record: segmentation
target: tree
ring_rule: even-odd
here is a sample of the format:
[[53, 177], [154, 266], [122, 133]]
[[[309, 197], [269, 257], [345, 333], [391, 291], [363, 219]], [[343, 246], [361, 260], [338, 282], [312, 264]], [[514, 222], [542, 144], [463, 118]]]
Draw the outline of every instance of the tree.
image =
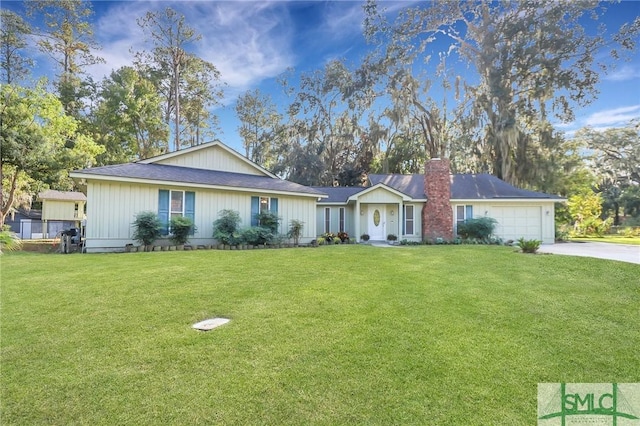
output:
[[608, 177], [619, 183], [633, 183], [640, 184], [640, 122], [632, 122], [624, 127], [607, 129], [603, 131], [598, 131], [588, 127], [579, 130], [576, 134], [576, 139], [583, 141], [587, 148], [594, 151], [593, 166], [599, 175]]
[[[295, 132], [298, 139], [306, 142], [307, 148], [298, 147], [289, 151], [300, 160], [304, 159], [304, 165], [291, 167], [299, 171], [313, 169], [320, 172], [318, 166], [312, 166], [317, 155], [323, 165], [321, 174], [314, 176], [310, 183], [305, 177], [306, 184], [323, 185], [332, 185], [337, 182], [340, 173], [347, 164], [353, 165], [358, 155], [357, 141], [361, 131], [360, 118], [372, 100], [368, 86], [363, 82], [358, 73], [351, 72], [342, 61], [332, 60], [323, 69], [300, 76], [300, 86], [295, 92], [295, 98], [289, 108], [288, 114], [290, 118], [290, 131]], [[294, 92], [283, 81], [290, 94]]]
[[38, 44], [40, 50], [51, 58], [57, 66], [60, 72], [55, 83], [60, 100], [67, 114], [78, 118], [83, 107], [82, 99], [86, 94], [84, 90], [82, 76], [86, 67], [104, 62], [104, 59], [91, 53], [100, 48], [93, 38], [93, 30], [88, 20], [93, 13], [90, 2], [78, 0], [35, 0], [27, 2], [29, 16], [38, 16], [44, 23], [44, 28], [40, 28], [36, 33], [39, 37]]
[[211, 111], [211, 107], [219, 105], [219, 101], [223, 96], [223, 90], [217, 83], [221, 75], [214, 65], [197, 57], [193, 56], [189, 58], [184, 74], [186, 83], [180, 97], [185, 125], [183, 132], [183, 145], [194, 146], [199, 145], [204, 141], [213, 139], [218, 128], [218, 118]]
[[634, 189], [640, 185], [640, 125], [633, 121], [623, 128], [614, 128], [598, 131], [588, 127], [578, 130], [575, 139], [583, 144], [587, 148], [592, 151], [591, 162], [594, 174], [598, 177], [599, 181], [596, 190], [602, 197], [604, 211], [612, 211], [614, 215], [614, 225], [620, 225], [620, 208], [628, 205], [633, 212], [633, 203], [627, 202], [630, 198], [627, 194], [636, 193]]
[[608, 230], [611, 225], [612, 219], [602, 220], [601, 216], [602, 210], [602, 200], [599, 194], [596, 194], [590, 191], [586, 191], [581, 193], [573, 195], [568, 199], [567, 206], [570, 215], [574, 223], [573, 234], [577, 236], [586, 236], [591, 235], [602, 236]]
[[19, 16], [12, 11], [1, 9], [0, 13], [2, 25], [0, 29], [0, 63], [3, 83], [10, 84], [19, 81], [28, 75], [33, 64], [33, 60], [22, 55], [21, 51], [27, 48], [27, 38], [31, 33], [31, 27]]
[[168, 150], [169, 129], [162, 116], [161, 100], [152, 83], [143, 77], [134, 69], [130, 67], [124, 67], [112, 72], [109, 78], [105, 78], [102, 84], [101, 99], [94, 113], [93, 120], [96, 133], [96, 139], [106, 148], [104, 153], [99, 158], [100, 164], [113, 164], [132, 161], [157, 155]]
[[640, 17], [610, 37], [602, 27], [596, 35], [589, 35], [580, 22], [587, 15], [597, 16], [603, 13], [604, 6], [594, 2], [554, 1], [532, 2], [452, 2], [443, 0], [402, 10], [394, 24], [390, 26], [378, 12], [374, 0], [366, 4], [365, 32], [370, 39], [382, 39], [387, 45], [381, 63], [392, 64], [399, 63], [414, 64], [419, 60], [426, 60], [437, 43], [447, 40], [451, 43], [441, 57], [459, 58], [477, 71], [478, 83], [463, 82], [467, 111], [475, 128], [482, 129], [481, 158], [493, 174], [509, 182], [517, 184], [527, 181], [527, 172], [539, 165], [529, 160], [538, 147], [552, 144], [549, 122], [552, 116], [564, 121], [572, 120], [574, 105], [586, 105], [593, 99], [600, 76], [598, 68], [605, 69], [604, 63], [595, 63], [597, 55], [606, 47], [616, 59], [622, 51], [633, 51], [640, 26]]
[[2, 85], [1, 90], [0, 123], [1, 163], [3, 186], [2, 197], [0, 201], [0, 225], [3, 224], [7, 215], [15, 205], [21, 183], [31, 179], [58, 189], [71, 189], [73, 184], [67, 175], [70, 169], [89, 167], [93, 164], [95, 156], [103, 150], [90, 138], [77, 134], [78, 120], [65, 114], [61, 103], [56, 97], [46, 92], [42, 83], [32, 90], [13, 85]]
[[283, 132], [282, 117], [278, 112], [270, 96], [262, 93], [258, 89], [244, 93], [238, 98], [235, 109], [241, 124], [238, 128], [239, 133], [242, 138], [246, 157], [269, 170], [273, 170], [277, 159], [276, 149], [279, 144]]
[[164, 116], [168, 126], [173, 120], [174, 149], [179, 150], [182, 144], [180, 140], [184, 118], [181, 109], [183, 100], [190, 94], [188, 98], [191, 102], [189, 117], [189, 123], [199, 129], [207, 106], [217, 101], [214, 97], [222, 94], [212, 86], [214, 81], [219, 80], [219, 74], [214, 65], [196, 57], [186, 49], [202, 38], [186, 22], [184, 17], [169, 7], [162, 12], [149, 12], [136, 22], [143, 29], [154, 47], [151, 52], [137, 52], [136, 57], [136, 64], [146, 77], [153, 81], [165, 100]]

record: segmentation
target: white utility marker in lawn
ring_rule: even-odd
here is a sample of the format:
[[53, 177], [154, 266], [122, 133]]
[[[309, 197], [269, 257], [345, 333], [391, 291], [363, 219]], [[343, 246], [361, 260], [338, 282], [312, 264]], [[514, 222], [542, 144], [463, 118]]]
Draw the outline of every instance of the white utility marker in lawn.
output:
[[213, 319], [208, 319], [197, 323], [192, 326], [193, 328], [204, 331], [208, 331], [215, 328], [228, 323], [231, 319], [221, 318], [211, 318]]

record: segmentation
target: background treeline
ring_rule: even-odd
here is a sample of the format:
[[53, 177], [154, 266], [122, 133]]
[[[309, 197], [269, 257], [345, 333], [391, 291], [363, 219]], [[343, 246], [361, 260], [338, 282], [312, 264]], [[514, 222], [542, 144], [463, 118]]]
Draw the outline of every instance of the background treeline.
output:
[[[563, 1], [519, 2], [433, 2], [403, 9], [391, 23], [375, 2], [365, 2], [364, 32], [371, 45], [368, 53], [356, 64], [337, 59], [312, 72], [297, 74], [292, 71], [279, 77], [287, 102], [276, 104], [269, 94], [253, 90], [240, 95], [235, 107], [240, 124], [239, 131], [247, 157], [284, 178], [307, 185], [361, 185], [369, 173], [421, 173], [427, 158], [450, 157], [454, 172], [488, 172], [519, 186], [570, 197], [570, 204], [558, 214], [578, 232], [626, 219], [633, 224], [640, 216], [640, 122], [631, 120], [626, 127], [599, 131], [585, 127], [569, 138], [553, 126], [573, 121], [576, 111], [597, 98], [597, 85], [609, 66], [634, 54], [640, 30], [640, 17], [616, 29], [599, 28], [592, 33], [582, 25], [586, 18], [606, 13], [603, 3]], [[137, 21], [147, 38], [147, 49], [135, 53], [134, 63], [113, 71], [104, 81], [94, 81], [87, 73], [87, 67], [103, 61], [91, 27], [91, 3], [74, 0], [30, 1], [24, 17], [3, 8], [1, 56], [2, 76], [2, 222], [10, 210], [29, 204], [41, 188], [73, 189], [67, 173], [71, 169], [126, 162], [213, 140], [218, 130], [215, 110], [223, 96], [220, 74], [214, 65], [191, 53], [201, 38], [196, 29], [190, 27], [183, 16], [170, 8], [142, 15]], [[31, 77], [33, 45], [48, 55], [57, 68], [54, 80], [34, 82]]]

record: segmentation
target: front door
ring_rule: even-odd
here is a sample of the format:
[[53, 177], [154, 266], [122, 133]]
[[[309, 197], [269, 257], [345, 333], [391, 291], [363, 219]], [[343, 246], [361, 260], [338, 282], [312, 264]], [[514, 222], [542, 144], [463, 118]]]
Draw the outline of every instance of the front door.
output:
[[384, 205], [378, 205], [374, 204], [368, 206], [368, 233], [371, 240], [386, 240], [386, 225], [385, 210]]

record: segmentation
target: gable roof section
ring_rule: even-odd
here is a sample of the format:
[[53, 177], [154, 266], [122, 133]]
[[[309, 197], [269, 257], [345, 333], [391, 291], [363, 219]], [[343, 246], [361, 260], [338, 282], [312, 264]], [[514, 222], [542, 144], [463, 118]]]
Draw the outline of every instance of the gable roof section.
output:
[[407, 175], [397, 174], [369, 174], [369, 180], [372, 186], [382, 183], [403, 193], [408, 195], [415, 200], [426, 200], [426, 196], [424, 192], [424, 175], [420, 174], [411, 174]]
[[153, 164], [146, 164], [138, 162], [84, 169], [72, 172], [69, 176], [76, 178], [95, 179], [117, 181], [125, 181], [137, 183], [156, 183], [180, 186], [193, 186], [240, 190], [248, 192], [263, 191], [278, 193], [284, 193], [320, 197], [327, 197], [324, 193], [315, 189], [277, 178], [262, 176], [212, 170], [199, 169], [169, 165]]
[[219, 147], [235, 158], [261, 173], [272, 178], [278, 178], [277, 176], [248, 159], [218, 140], [191, 147], [163, 154], [153, 157], [136, 161], [136, 163], [145, 164], [152, 164], [182, 156], [191, 154], [198, 151], [210, 149], [213, 147]]
[[358, 197], [381, 188], [398, 196], [404, 200], [402, 201], [410, 201], [412, 198], [406, 194], [394, 188], [383, 183], [379, 183], [365, 188], [356, 195], [355, 193], [350, 199], [354, 200]]
[[367, 187], [314, 187], [314, 188], [327, 194], [328, 198], [319, 201], [323, 204], [345, 204], [369, 192], [382, 188], [400, 197], [405, 201], [409, 201], [413, 198], [397, 189], [383, 183], [379, 183], [375, 185]]
[[80, 192], [64, 191], [51, 190], [47, 190], [38, 194], [38, 198], [42, 200], [70, 201], [86, 201], [86, 195]]
[[452, 183], [451, 188], [451, 199], [456, 199], [460, 200], [465, 199], [540, 199], [559, 200], [563, 200], [563, 198], [553, 195], [518, 188], [492, 175], [486, 174], [457, 174], [451, 176]]

